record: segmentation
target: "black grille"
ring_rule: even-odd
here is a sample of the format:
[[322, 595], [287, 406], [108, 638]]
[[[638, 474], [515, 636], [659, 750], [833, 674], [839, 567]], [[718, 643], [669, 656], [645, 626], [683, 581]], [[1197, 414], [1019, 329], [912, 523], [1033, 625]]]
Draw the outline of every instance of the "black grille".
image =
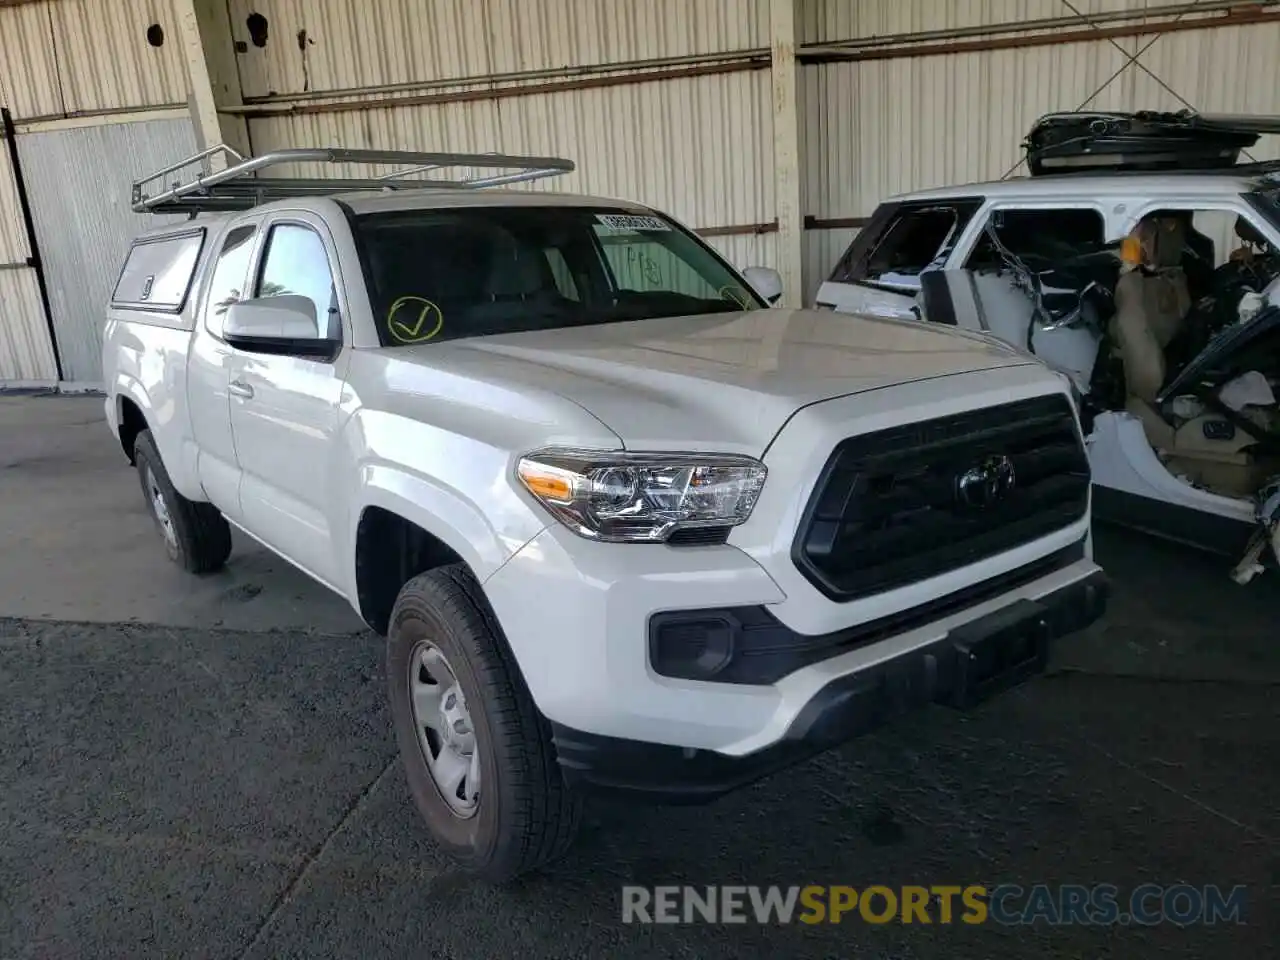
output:
[[[826, 595], [838, 601], [848, 601], [932, 577], [1019, 546], [1074, 523], [1087, 511], [1090, 477], [1087, 459], [1068, 399], [1057, 394], [876, 432], [843, 440], [830, 456], [802, 518], [792, 555], [801, 572]], [[961, 478], [968, 474], [971, 482], [961, 491]], [[1000, 480], [993, 492], [985, 479]]]

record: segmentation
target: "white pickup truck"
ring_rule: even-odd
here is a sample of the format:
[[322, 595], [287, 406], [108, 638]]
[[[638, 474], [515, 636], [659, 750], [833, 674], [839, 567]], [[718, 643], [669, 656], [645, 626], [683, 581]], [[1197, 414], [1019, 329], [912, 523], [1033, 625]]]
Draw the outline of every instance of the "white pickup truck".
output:
[[[346, 599], [387, 642], [387, 670], [394, 727], [414, 799], [438, 843], [472, 871], [498, 881], [545, 863], [568, 847], [586, 788], [669, 802], [706, 801], [874, 727], [901, 710], [937, 702], [965, 708], [1043, 668], [1051, 642], [1096, 620], [1106, 606], [1106, 580], [1091, 558], [1089, 469], [1068, 383], [1026, 354], [954, 328], [769, 307], [779, 288], [773, 271], [738, 274], [694, 234], [661, 213], [632, 203], [536, 191], [473, 189], [572, 168], [557, 159], [285, 150], [149, 195], [135, 184], [135, 210], [202, 214], [141, 235], [129, 251], [109, 309], [103, 355], [107, 422], [133, 464], [171, 558], [195, 574], [216, 570], [228, 559], [233, 525]], [[305, 160], [503, 167], [507, 172], [445, 184], [409, 179], [255, 178], [252, 170]]]

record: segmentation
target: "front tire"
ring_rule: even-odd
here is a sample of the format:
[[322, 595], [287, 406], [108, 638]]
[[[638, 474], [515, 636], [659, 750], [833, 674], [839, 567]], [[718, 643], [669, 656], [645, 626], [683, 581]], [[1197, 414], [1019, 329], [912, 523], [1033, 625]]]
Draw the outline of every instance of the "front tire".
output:
[[135, 441], [134, 458], [147, 507], [161, 534], [170, 559], [192, 574], [203, 574], [218, 570], [225, 564], [232, 547], [230, 526], [213, 504], [189, 501], [175, 489], [166, 471], [149, 431], [141, 431]]
[[546, 720], [538, 713], [479, 585], [463, 564], [431, 570], [409, 581], [401, 591], [392, 612], [387, 640], [388, 679], [393, 724], [413, 799], [435, 840], [465, 869], [495, 883], [506, 881], [553, 861], [567, 850], [577, 832], [581, 804], [566, 786], [558, 768]]

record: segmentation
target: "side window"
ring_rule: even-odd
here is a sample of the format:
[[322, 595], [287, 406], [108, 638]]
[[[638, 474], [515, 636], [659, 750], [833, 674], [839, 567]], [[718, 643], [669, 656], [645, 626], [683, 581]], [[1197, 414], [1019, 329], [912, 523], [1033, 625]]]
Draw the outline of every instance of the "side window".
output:
[[854, 240], [831, 277], [834, 282], [861, 283], [914, 290], [919, 288], [919, 273], [942, 267], [954, 248], [960, 234], [982, 202], [979, 198], [965, 198], [952, 201], [897, 203], [882, 205]]
[[[1096, 210], [1083, 208], [1069, 209], [998, 210], [992, 211], [990, 224], [1003, 246], [1014, 255], [1031, 263], [1065, 259], [1100, 250], [1105, 245], [1105, 223], [1102, 214]], [[989, 233], [984, 229], [979, 235], [965, 265], [968, 269], [993, 269], [1001, 266], [1002, 262]]]
[[180, 311], [186, 300], [204, 238], [204, 230], [192, 233], [139, 241], [131, 247], [112, 295], [112, 304], [118, 306], [132, 306], [146, 309]]
[[318, 338], [339, 339], [341, 334], [335, 287], [327, 252], [319, 235], [311, 228], [295, 224], [280, 224], [273, 227], [269, 234], [255, 295], [260, 298], [290, 294], [305, 296], [314, 303], [318, 326], [316, 334]]
[[1188, 245], [1194, 254], [1218, 268], [1230, 262], [1250, 262], [1259, 257], [1273, 257], [1276, 252], [1246, 215], [1224, 210], [1199, 210], [1191, 213], [1191, 228], [1188, 239]]
[[1180, 266], [1186, 278], [1189, 295], [1193, 302], [1222, 291], [1222, 283], [1229, 285], [1242, 274], [1263, 285], [1274, 273], [1276, 252], [1246, 214], [1222, 209], [1183, 209], [1153, 210], [1142, 219], [1157, 218], [1179, 238], [1180, 249], [1165, 249], [1162, 255], [1168, 258], [1166, 265], [1175, 262]]
[[256, 228], [250, 225], [235, 228], [229, 232], [220, 251], [209, 282], [209, 292], [204, 309], [204, 321], [207, 331], [221, 340], [226, 311], [233, 304], [245, 298], [244, 289]]

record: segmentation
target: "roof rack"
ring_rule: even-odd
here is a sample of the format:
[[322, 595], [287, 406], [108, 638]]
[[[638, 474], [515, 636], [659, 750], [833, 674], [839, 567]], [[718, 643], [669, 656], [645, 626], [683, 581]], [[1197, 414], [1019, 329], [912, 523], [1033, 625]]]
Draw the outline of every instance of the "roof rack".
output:
[[1241, 152], [1254, 145], [1263, 133], [1280, 133], [1280, 117], [1200, 114], [1187, 110], [1174, 113], [1146, 111], [1131, 113], [1103, 112], [1071, 112], [1048, 114], [1036, 121], [1023, 144], [1031, 176], [1105, 171], [1220, 170], [1236, 167]]
[[[141, 213], [196, 213], [244, 210], [271, 200], [303, 196], [319, 196], [361, 190], [445, 189], [476, 189], [523, 182], [564, 174], [575, 170], [573, 161], [561, 158], [381, 150], [351, 150], [335, 148], [283, 149], [248, 158], [222, 143], [132, 183], [132, 210]], [[258, 173], [273, 167], [297, 163], [392, 165], [404, 167], [387, 174], [362, 178], [325, 178], [257, 177]], [[169, 174], [200, 163], [201, 173], [187, 182], [164, 183]], [[432, 171], [473, 171], [472, 176], [456, 178], [407, 178]], [[228, 164], [225, 169], [208, 173], [208, 161], [219, 155]], [[151, 195], [147, 189], [160, 189]]]

